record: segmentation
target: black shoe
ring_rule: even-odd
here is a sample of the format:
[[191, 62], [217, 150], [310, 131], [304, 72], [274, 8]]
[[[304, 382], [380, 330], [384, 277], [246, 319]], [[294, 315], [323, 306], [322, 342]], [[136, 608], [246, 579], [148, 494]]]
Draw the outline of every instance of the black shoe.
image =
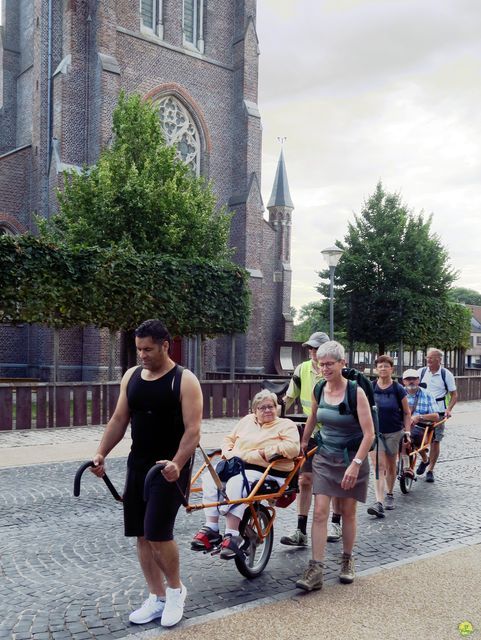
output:
[[416, 473], [418, 475], [423, 475], [425, 471], [429, 464], [429, 458], [426, 462], [422, 461], [420, 463], [417, 468]]
[[200, 551], [208, 551], [212, 549], [222, 541], [222, 537], [218, 531], [215, 531], [205, 524], [194, 537], [191, 543], [191, 550]]
[[433, 483], [435, 482], [434, 476], [432, 471], [428, 471], [426, 475], [426, 482]]
[[375, 502], [374, 504], [370, 506], [367, 510], [368, 514], [373, 515], [374, 515], [379, 518], [384, 518], [385, 516], [383, 504], [380, 502]]
[[224, 537], [221, 545], [220, 558], [225, 559], [230, 559], [234, 558], [240, 554], [240, 547], [243, 543], [243, 538], [239, 535], [233, 536], [230, 534], [226, 534]]

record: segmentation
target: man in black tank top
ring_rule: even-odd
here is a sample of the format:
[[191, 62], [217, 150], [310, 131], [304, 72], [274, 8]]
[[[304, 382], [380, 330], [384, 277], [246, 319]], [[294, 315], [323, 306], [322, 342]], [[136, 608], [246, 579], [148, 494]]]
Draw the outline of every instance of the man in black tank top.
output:
[[[144, 624], [160, 617], [162, 626], [170, 627], [181, 621], [187, 590], [180, 580], [178, 548], [173, 538], [173, 528], [181, 500], [175, 481], [185, 488], [189, 481], [190, 461], [199, 442], [202, 413], [202, 394], [199, 382], [191, 372], [178, 366], [169, 356], [171, 338], [165, 326], [158, 320], [147, 320], [135, 330], [137, 352], [142, 364], [127, 371], [122, 378], [117, 406], [107, 426], [95, 456], [92, 471], [100, 478], [105, 472], [105, 458], [124, 436], [129, 422], [131, 423], [132, 446], [127, 463], [127, 478], [123, 497], [125, 536], [136, 536], [139, 562], [150, 592], [142, 606], [130, 614], [129, 619], [136, 624]], [[147, 503], [143, 498], [144, 479], [149, 469], [156, 463], [162, 463], [166, 466], [151, 487]]]

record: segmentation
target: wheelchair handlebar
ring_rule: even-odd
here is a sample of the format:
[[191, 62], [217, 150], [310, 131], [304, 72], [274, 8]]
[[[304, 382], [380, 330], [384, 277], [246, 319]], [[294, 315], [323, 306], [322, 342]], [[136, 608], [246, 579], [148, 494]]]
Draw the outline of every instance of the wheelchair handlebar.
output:
[[[153, 481], [162, 471], [166, 465], [162, 463], [158, 463], [151, 467], [146, 476], [144, 483], [144, 500], [147, 501], [149, 496], [151, 485]], [[186, 507], [188, 506], [188, 501], [177, 479], [175, 484], [180, 494], [183, 506]]]
[[[73, 493], [75, 497], [79, 497], [80, 493], [81, 481], [82, 476], [86, 469], [96, 466], [93, 461], [89, 461], [82, 464], [78, 469], [75, 475], [74, 482], [74, 488]], [[110, 492], [116, 501], [122, 502], [122, 498], [117, 491], [107, 475], [107, 474], [102, 475], [102, 479], [108, 488]]]

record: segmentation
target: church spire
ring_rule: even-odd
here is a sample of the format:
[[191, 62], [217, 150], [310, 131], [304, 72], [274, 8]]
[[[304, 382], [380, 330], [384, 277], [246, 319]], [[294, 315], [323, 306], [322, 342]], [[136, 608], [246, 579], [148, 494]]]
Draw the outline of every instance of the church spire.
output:
[[[290, 195], [286, 169], [285, 166], [283, 151], [282, 145], [276, 173], [272, 193], [267, 206], [268, 209], [275, 206], [281, 206], [295, 209]], [[284, 138], [280, 139], [281, 143], [286, 139]]]

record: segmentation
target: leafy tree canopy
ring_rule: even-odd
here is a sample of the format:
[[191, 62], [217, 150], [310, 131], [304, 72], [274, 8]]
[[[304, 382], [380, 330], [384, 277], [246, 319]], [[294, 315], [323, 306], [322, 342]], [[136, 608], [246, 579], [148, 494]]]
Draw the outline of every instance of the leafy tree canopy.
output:
[[64, 174], [64, 189], [58, 191], [59, 213], [48, 220], [38, 220], [41, 237], [54, 243], [70, 246], [96, 246], [104, 248], [121, 244], [142, 253], [174, 255], [183, 258], [202, 257], [206, 259], [221, 259], [229, 257], [230, 251], [228, 244], [231, 216], [224, 208], [218, 208], [211, 186], [203, 178], [194, 176], [188, 166], [176, 157], [175, 148], [165, 145], [158, 115], [153, 105], [135, 94], [127, 97], [122, 92], [113, 115], [113, 141], [111, 147], [102, 152], [97, 163], [91, 167], [84, 167], [80, 173], [72, 172]]
[[[375, 192], [367, 199], [359, 215], [355, 215], [353, 223], [349, 223], [348, 230], [343, 242], [336, 243], [344, 252], [335, 273], [336, 291], [336, 323], [342, 323], [346, 328], [349, 339], [378, 345], [379, 352], [383, 353], [387, 344], [392, 344], [408, 338], [414, 339], [413, 328], [419, 319], [423, 309], [432, 309], [447, 302], [447, 293], [456, 276], [449, 263], [449, 257], [438, 236], [431, 232], [431, 216], [417, 215], [410, 211], [402, 201], [400, 195], [385, 192], [382, 184], [378, 183]], [[325, 295], [327, 285], [321, 284], [318, 290]], [[328, 274], [324, 271], [319, 274], [321, 278], [326, 278]]]
[[481, 305], [481, 293], [471, 289], [462, 287], [454, 287], [449, 290], [448, 295], [449, 299], [453, 302], [455, 302], [473, 305]]
[[294, 329], [293, 334], [294, 340], [304, 342], [316, 331], [323, 331], [329, 334], [329, 309], [325, 301], [313, 301], [301, 307], [299, 317], [300, 322], [294, 325]]

